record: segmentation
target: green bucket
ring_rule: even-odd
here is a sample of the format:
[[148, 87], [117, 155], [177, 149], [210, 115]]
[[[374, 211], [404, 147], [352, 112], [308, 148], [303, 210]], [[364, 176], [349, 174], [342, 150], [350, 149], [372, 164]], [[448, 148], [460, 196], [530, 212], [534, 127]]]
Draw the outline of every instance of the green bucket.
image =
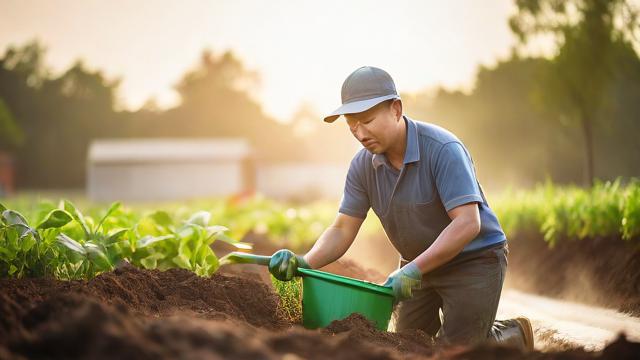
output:
[[341, 320], [353, 313], [358, 313], [375, 323], [375, 327], [386, 332], [391, 315], [394, 299], [392, 289], [371, 283], [329, 273], [311, 269], [297, 268], [303, 277], [303, 327], [311, 329], [325, 327], [335, 320]]

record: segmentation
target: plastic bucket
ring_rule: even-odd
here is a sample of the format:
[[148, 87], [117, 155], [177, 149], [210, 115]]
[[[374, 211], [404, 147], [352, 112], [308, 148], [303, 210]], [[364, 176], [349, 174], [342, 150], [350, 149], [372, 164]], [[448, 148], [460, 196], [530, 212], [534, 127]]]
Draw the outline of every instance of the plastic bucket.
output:
[[303, 324], [305, 328], [313, 329], [329, 325], [332, 321], [343, 319], [353, 313], [359, 313], [371, 321], [375, 323], [376, 328], [386, 331], [390, 320], [394, 300], [393, 293], [390, 288], [367, 282], [316, 270], [299, 268], [298, 270], [303, 276]]

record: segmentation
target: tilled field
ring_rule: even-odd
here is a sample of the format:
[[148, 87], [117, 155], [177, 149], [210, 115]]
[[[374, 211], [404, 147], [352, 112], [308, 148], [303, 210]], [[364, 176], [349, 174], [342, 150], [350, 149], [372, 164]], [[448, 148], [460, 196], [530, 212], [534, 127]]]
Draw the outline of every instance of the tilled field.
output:
[[103, 274], [92, 280], [67, 282], [45, 279], [0, 280], [0, 359], [43, 358], [127, 358], [146, 359], [203, 358], [272, 359], [320, 358], [343, 359], [365, 358], [382, 359], [423, 358], [462, 359], [529, 358], [533, 359], [634, 358], [640, 351], [640, 344], [619, 340], [611, 344], [601, 353], [589, 353], [578, 350], [559, 353], [521, 353], [516, 350], [492, 347], [438, 349], [433, 347], [427, 335], [419, 331], [398, 334], [378, 331], [362, 317], [355, 315], [318, 330], [307, 330], [289, 321], [280, 308], [277, 296], [265, 282], [245, 276], [217, 274], [209, 278], [198, 277], [185, 270], [153, 271], [124, 267], [115, 271]]

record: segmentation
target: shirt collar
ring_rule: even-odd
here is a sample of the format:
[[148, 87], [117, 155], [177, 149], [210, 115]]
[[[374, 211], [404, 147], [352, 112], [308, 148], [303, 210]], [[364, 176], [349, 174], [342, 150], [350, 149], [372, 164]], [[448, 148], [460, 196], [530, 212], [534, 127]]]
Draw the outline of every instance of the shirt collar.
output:
[[[407, 142], [405, 151], [405, 155], [403, 163], [406, 164], [419, 161], [420, 157], [417, 129], [415, 122], [406, 116], [402, 116], [405, 120], [407, 132]], [[385, 154], [374, 154], [372, 158], [372, 162], [373, 166], [377, 169], [380, 165], [388, 163]]]

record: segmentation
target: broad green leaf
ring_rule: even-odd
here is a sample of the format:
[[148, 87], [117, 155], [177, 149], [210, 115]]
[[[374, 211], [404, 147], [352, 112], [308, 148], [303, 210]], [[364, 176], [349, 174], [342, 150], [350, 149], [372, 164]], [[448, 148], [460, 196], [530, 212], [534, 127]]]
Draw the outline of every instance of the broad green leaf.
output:
[[208, 234], [211, 235], [225, 232], [229, 230], [227, 227], [219, 225], [215, 225], [213, 226], [207, 226], [206, 229]]
[[148, 216], [156, 222], [156, 224], [167, 228], [173, 225], [173, 221], [170, 215], [165, 211], [156, 211], [150, 215]]
[[191, 259], [193, 255], [193, 253], [190, 248], [189, 245], [191, 239], [184, 237], [186, 238], [181, 238], [180, 241], [178, 250], [178, 254], [186, 259]]
[[34, 238], [33, 233], [28, 233], [28, 234], [20, 238], [21, 243], [21, 247], [22, 251], [26, 252], [30, 250], [36, 243], [36, 239]]
[[121, 203], [119, 202], [114, 202], [109, 208], [106, 213], [102, 218], [98, 224], [96, 228], [96, 232], [101, 228], [105, 220], [114, 212], [119, 208], [121, 207]]
[[205, 240], [208, 245], [212, 243], [226, 231], [229, 229], [223, 226], [215, 225], [217, 226], [212, 226], [206, 227], [205, 232], [206, 232], [206, 236]]
[[156, 269], [158, 266], [158, 260], [160, 260], [164, 259], [165, 255], [162, 253], [154, 253], [140, 260], [140, 262], [142, 266], [148, 269]]
[[19, 223], [9, 226], [13, 229], [15, 229], [18, 235], [18, 239], [21, 239], [29, 234], [34, 233], [33, 229], [26, 225]]
[[188, 258], [181, 254], [178, 255], [172, 259], [173, 262], [180, 267], [186, 269], [190, 269], [192, 268]]
[[60, 228], [68, 223], [73, 219], [71, 215], [65, 211], [60, 209], [54, 209], [45, 216], [44, 220], [36, 227], [39, 229]]
[[8, 262], [16, 258], [16, 253], [17, 253], [16, 249], [11, 249], [3, 247], [0, 247], [0, 259], [4, 260], [4, 261]]
[[138, 221], [134, 228], [137, 235], [142, 237], [145, 236], [156, 236], [163, 235], [160, 230], [157, 224], [152, 218], [148, 217], [144, 217]]
[[195, 213], [185, 222], [188, 224], [193, 224], [198, 225], [203, 227], [207, 227], [209, 223], [211, 216], [210, 212], [204, 211], [199, 211]]
[[68, 212], [81, 226], [84, 232], [86, 237], [89, 238], [91, 234], [91, 231], [82, 213], [77, 209], [73, 203], [67, 200], [63, 201], [64, 210]]
[[220, 263], [218, 259], [212, 251], [211, 254], [210, 254], [206, 257], [205, 262], [209, 267], [207, 275], [210, 275], [219, 269]]
[[149, 269], [156, 269], [157, 267], [157, 259], [151, 256], [150, 256], [140, 260], [140, 262], [143, 266], [144, 268]]
[[179, 228], [176, 232], [177, 237], [181, 240], [191, 240], [206, 235], [206, 231], [205, 228], [199, 225], [190, 223], [186, 223]]
[[50, 212], [55, 209], [58, 208], [55, 204], [49, 201], [44, 200], [44, 201], [39, 202], [36, 207], [35, 216], [36, 217], [30, 217], [30, 220], [34, 223], [41, 223]]
[[120, 229], [113, 232], [109, 235], [106, 241], [106, 244], [110, 245], [111, 244], [118, 242], [121, 237], [125, 234], [126, 234], [129, 229], [123, 228], [125, 229]]
[[58, 242], [76, 253], [87, 256], [87, 253], [84, 247], [80, 243], [73, 239], [63, 233], [60, 233], [56, 238]]
[[9, 269], [8, 272], [9, 275], [12, 275], [18, 271], [18, 268], [16, 266], [12, 264]]
[[95, 264], [99, 266], [102, 269], [111, 269], [112, 265], [108, 258], [102, 249], [98, 245], [91, 243], [85, 243], [84, 247], [89, 259]]
[[150, 235], [142, 237], [138, 240], [136, 244], [136, 248], [143, 248], [153, 244], [160, 241], [173, 238], [173, 235], [153, 236], [148, 236]]
[[13, 210], [5, 210], [2, 212], [2, 216], [4, 220], [7, 225], [22, 225], [26, 227], [29, 227], [27, 220], [18, 212]]

